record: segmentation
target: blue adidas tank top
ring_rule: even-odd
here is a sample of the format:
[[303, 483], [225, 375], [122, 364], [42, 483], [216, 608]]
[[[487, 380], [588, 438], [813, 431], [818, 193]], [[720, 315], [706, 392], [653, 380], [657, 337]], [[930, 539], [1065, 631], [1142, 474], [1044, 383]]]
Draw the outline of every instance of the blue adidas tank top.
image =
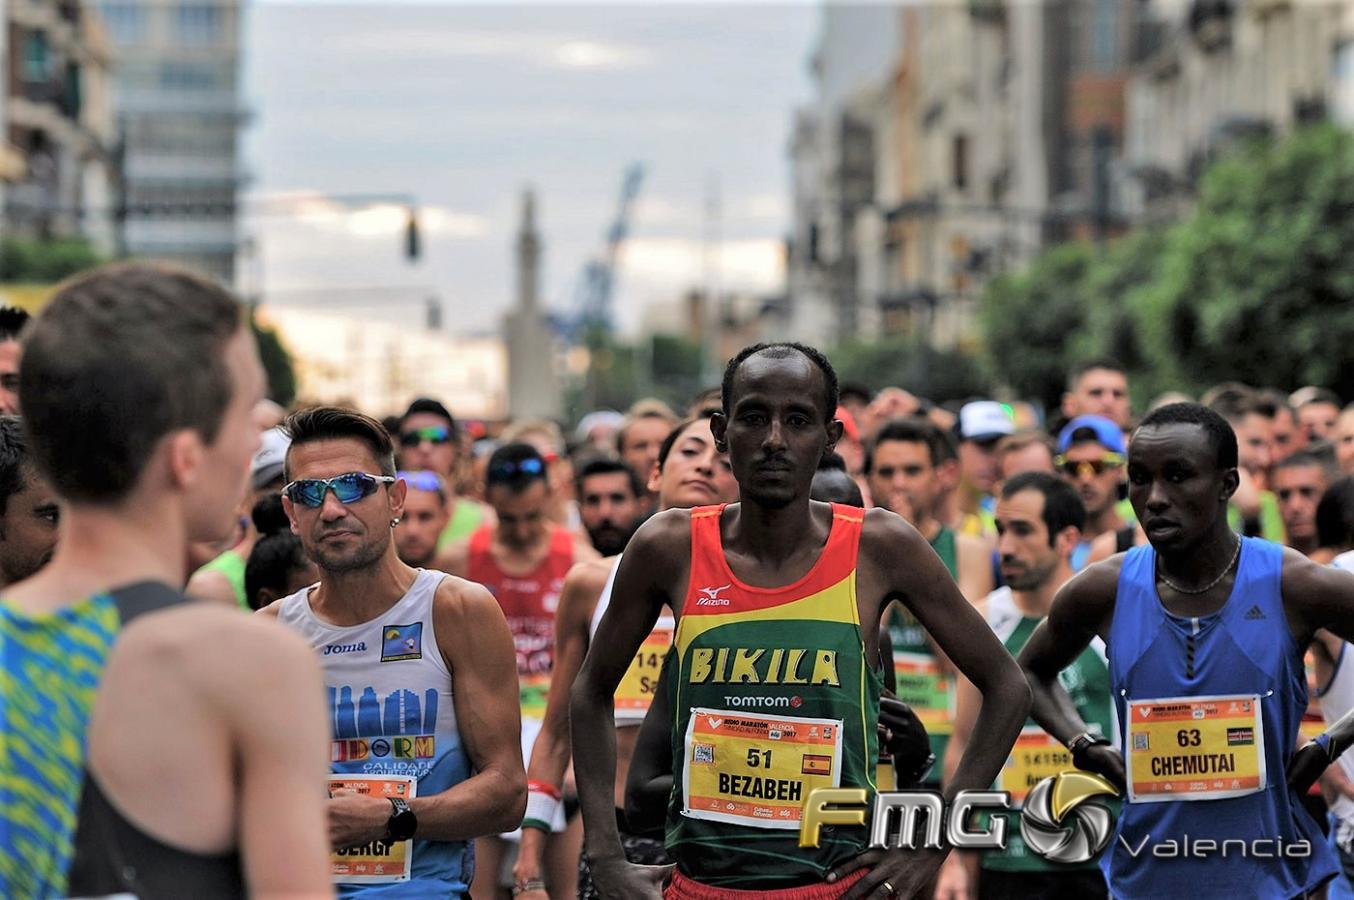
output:
[[[1113, 895], [1122, 898], [1174, 897], [1207, 898], [1293, 898], [1319, 886], [1336, 872], [1336, 861], [1318, 826], [1286, 785], [1287, 763], [1296, 745], [1299, 721], [1308, 701], [1303, 655], [1287, 625], [1280, 588], [1283, 547], [1264, 540], [1244, 538], [1234, 588], [1222, 609], [1208, 616], [1193, 618], [1170, 615], [1159, 600], [1155, 583], [1156, 553], [1150, 545], [1128, 550], [1122, 566], [1107, 649], [1112, 689], [1121, 727], [1121, 748], [1128, 760], [1128, 703], [1144, 700], [1241, 695], [1259, 695], [1267, 780], [1266, 789], [1243, 796], [1185, 801], [1124, 803], [1114, 839], [1100, 861]], [[1234, 843], [1224, 858], [1220, 849], [1197, 851], [1197, 841], [1245, 841], [1246, 854]], [[1253, 845], [1271, 857], [1250, 853]]]

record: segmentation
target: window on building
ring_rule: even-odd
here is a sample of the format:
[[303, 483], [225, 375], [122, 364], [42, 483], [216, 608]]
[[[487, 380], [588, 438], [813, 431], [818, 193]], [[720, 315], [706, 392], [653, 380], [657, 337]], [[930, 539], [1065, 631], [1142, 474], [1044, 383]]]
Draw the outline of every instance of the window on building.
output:
[[160, 65], [160, 86], [166, 90], [187, 91], [209, 91], [230, 87], [229, 69], [216, 64], [206, 63], [168, 62]]
[[33, 83], [40, 83], [48, 81], [50, 77], [52, 60], [47, 35], [41, 31], [28, 31], [24, 37], [22, 49], [21, 77], [24, 82]]
[[969, 183], [969, 143], [967, 135], [960, 134], [954, 136], [952, 146], [952, 186], [959, 191], [965, 191]]
[[218, 6], [212, 1], [210, 5], [199, 3], [183, 3], [176, 9], [175, 26], [175, 36], [180, 43], [191, 45], [212, 45], [219, 41], [221, 30], [221, 12]]
[[1120, 24], [1120, 0], [1094, 0], [1092, 9], [1091, 38], [1091, 68], [1097, 71], [1110, 71], [1119, 68]]
[[63, 104], [66, 114], [73, 119], [79, 119], [82, 107], [82, 78], [79, 66], [73, 62], [66, 64], [64, 73], [63, 86]]
[[122, 46], [136, 45], [144, 42], [147, 28], [146, 10], [140, 6], [124, 2], [105, 2], [99, 7], [108, 31], [115, 44]]

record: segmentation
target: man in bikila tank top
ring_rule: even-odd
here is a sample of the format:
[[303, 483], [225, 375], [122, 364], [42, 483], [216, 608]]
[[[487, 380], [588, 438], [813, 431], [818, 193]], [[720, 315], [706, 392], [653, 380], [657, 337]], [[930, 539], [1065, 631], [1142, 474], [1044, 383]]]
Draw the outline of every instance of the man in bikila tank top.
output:
[[728, 451], [742, 502], [660, 513], [643, 526], [626, 549], [613, 590], [628, 601], [608, 608], [573, 691], [573, 745], [592, 750], [575, 758], [594, 879], [602, 896], [657, 897], [668, 869], [631, 865], [622, 855], [613, 808], [615, 752], [614, 691], [666, 603], [677, 618], [670, 684], [675, 772], [665, 843], [677, 866], [665, 893], [670, 898], [727, 897], [749, 889], [769, 898], [910, 896], [934, 875], [944, 851], [868, 851], [864, 826], [824, 830], [818, 848], [799, 848], [798, 833], [803, 802], [817, 786], [874, 788], [881, 673], [876, 640], [884, 606], [897, 598], [911, 610], [985, 699], [972, 746], [959, 767], [951, 789], [984, 789], [996, 775], [1026, 715], [1029, 696], [1016, 668], [920, 533], [892, 513], [812, 502], [809, 491], [818, 463], [840, 436], [835, 372], [820, 352], [799, 344], [749, 346], [727, 365], [723, 387], [723, 410], [711, 420], [715, 441]]
[[[1059, 591], [1047, 620], [1032, 633], [1019, 656], [1034, 693], [1033, 718], [1068, 748], [1077, 767], [1103, 775], [1122, 790], [1126, 800], [1100, 862], [1112, 895], [1123, 899], [1172, 896], [1290, 898], [1308, 895], [1333, 876], [1337, 864], [1317, 825], [1297, 800], [1326, 766], [1354, 741], [1354, 719], [1346, 717], [1293, 754], [1299, 722], [1308, 700], [1302, 653], [1321, 627], [1345, 638], [1354, 637], [1354, 575], [1313, 563], [1299, 553], [1264, 540], [1237, 537], [1226, 524], [1227, 503], [1238, 486], [1236, 436], [1223, 418], [1200, 404], [1166, 405], [1146, 416], [1129, 441], [1129, 497], [1150, 542], [1090, 567]], [[1105, 642], [1120, 733], [1118, 747], [1104, 736], [1091, 734], [1060, 686], [1057, 674], [1098, 636]]]

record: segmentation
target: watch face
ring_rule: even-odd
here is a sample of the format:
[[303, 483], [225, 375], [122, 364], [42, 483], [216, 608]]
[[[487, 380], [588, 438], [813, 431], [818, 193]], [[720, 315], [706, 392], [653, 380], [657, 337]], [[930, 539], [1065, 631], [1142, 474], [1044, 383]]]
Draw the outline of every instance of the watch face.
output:
[[388, 822], [387, 828], [390, 838], [394, 840], [406, 840], [412, 837], [417, 827], [417, 818], [405, 800], [395, 798], [391, 798], [393, 810]]

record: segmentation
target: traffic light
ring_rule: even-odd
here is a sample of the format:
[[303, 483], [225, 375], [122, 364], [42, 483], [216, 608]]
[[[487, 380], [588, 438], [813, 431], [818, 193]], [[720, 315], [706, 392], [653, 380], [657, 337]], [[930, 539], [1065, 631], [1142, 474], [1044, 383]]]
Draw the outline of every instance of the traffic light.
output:
[[410, 206], [408, 210], [408, 216], [406, 228], [405, 254], [408, 261], [417, 261], [421, 254], [421, 245], [417, 212], [416, 207]]

